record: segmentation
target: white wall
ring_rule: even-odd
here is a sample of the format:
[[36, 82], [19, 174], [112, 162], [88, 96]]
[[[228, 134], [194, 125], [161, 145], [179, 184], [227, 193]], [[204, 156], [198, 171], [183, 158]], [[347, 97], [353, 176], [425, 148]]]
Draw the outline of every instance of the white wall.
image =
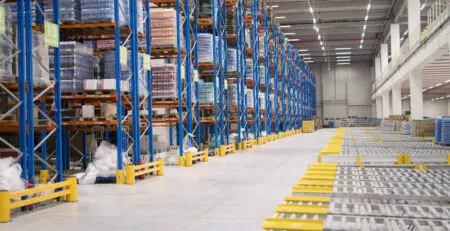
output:
[[431, 117], [446, 116], [450, 115], [449, 113], [448, 102], [444, 100], [439, 100], [441, 101], [424, 101], [424, 116], [427, 117]]
[[352, 65], [336, 65], [335, 63], [311, 64], [311, 69], [316, 76], [320, 76], [321, 89], [317, 91], [317, 99], [322, 98], [323, 116], [322, 118], [343, 118], [349, 116], [371, 117], [372, 113], [371, 86], [372, 73], [373, 69], [370, 62], [352, 62]]

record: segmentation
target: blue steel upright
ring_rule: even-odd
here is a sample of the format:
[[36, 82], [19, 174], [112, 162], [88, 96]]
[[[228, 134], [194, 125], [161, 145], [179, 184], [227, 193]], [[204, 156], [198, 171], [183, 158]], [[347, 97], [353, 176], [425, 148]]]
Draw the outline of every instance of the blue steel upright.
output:
[[138, 49], [139, 43], [138, 43], [137, 8], [137, 1], [129, 1], [130, 11], [130, 20], [131, 38], [130, 36], [131, 44], [131, 53], [130, 68], [132, 77], [131, 80], [131, 85], [132, 111], [132, 127], [133, 149], [133, 164], [138, 165], [140, 161], [140, 107], [139, 86], [139, 82]]

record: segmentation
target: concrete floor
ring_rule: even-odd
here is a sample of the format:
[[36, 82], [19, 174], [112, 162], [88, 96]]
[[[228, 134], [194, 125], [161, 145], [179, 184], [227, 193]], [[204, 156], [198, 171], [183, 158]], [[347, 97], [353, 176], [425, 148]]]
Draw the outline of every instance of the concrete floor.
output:
[[108, 231], [120, 231], [159, 230], [164, 231], [181, 230], [185, 231], [198, 230], [261, 230], [264, 219], [273, 216], [276, 205], [282, 203], [284, 196], [291, 194], [291, 188], [304, 172], [308, 165], [316, 161], [317, 155], [335, 132], [335, 129], [322, 129], [315, 133], [296, 135], [243, 152], [221, 158], [217, 157], [210, 158], [210, 162], [196, 165], [190, 168], [167, 167], [164, 177], [152, 177], [133, 185], [99, 185], [79, 186], [79, 203], [65, 203], [13, 218], [12, 223], [0, 224], [0, 231], [20, 231], [24, 230], [67, 231], [83, 230]]

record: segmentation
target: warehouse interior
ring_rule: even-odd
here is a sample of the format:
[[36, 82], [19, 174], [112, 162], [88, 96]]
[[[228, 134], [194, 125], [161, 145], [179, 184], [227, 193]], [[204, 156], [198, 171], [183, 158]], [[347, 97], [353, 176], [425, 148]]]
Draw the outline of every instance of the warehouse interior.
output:
[[450, 230], [450, 43], [450, 0], [99, 0], [7, 0], [0, 2], [0, 191], [0, 230], [113, 230], [264, 230], [268, 231], [371, 230]]

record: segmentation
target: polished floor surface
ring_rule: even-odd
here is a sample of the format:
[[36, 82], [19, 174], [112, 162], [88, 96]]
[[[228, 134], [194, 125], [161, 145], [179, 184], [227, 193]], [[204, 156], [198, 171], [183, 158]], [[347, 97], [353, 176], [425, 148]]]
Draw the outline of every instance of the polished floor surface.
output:
[[224, 157], [212, 157], [209, 163], [201, 163], [190, 168], [167, 167], [163, 177], [152, 177], [133, 185], [99, 185], [79, 186], [79, 202], [62, 204], [13, 218], [12, 223], [0, 224], [0, 231], [42, 230], [47, 231], [141, 231], [159, 231], [228, 230], [232, 231], [261, 230], [264, 219], [273, 216], [276, 205], [283, 202], [283, 198], [291, 193], [291, 188], [304, 172], [308, 165], [316, 161], [317, 155], [334, 133], [336, 129], [323, 129], [311, 134], [299, 134], [245, 151]]

